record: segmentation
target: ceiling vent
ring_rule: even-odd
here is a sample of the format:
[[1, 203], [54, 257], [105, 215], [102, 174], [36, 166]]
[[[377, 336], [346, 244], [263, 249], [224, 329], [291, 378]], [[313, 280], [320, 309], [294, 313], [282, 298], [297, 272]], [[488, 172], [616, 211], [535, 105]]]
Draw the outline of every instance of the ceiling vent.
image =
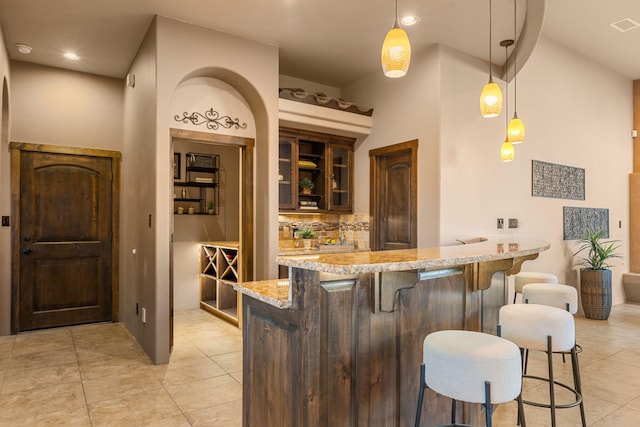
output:
[[640, 26], [640, 23], [636, 22], [636, 21], [630, 18], [625, 18], [623, 19], [610, 24], [610, 26], [617, 30], [621, 32], [626, 32], [636, 28]]

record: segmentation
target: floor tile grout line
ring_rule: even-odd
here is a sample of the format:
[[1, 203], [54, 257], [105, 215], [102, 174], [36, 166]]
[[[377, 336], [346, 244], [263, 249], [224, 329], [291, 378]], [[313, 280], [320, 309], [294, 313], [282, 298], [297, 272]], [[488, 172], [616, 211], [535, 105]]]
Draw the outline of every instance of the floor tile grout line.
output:
[[89, 425], [92, 426], [94, 425], [89, 408], [86, 394], [84, 378], [83, 377], [82, 371], [80, 367], [80, 362], [78, 356], [78, 350], [76, 344], [76, 340], [73, 329], [71, 331], [71, 335], [74, 348], [74, 352], [79, 375], [82, 388], [86, 414], [89, 421]]

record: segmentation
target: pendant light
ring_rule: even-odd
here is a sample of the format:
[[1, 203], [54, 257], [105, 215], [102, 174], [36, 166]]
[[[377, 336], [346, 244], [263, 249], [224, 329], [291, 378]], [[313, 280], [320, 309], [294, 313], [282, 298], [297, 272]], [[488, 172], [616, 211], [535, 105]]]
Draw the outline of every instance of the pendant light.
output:
[[[509, 141], [513, 144], [518, 144], [523, 142], [525, 137], [525, 129], [522, 120], [518, 117], [517, 112], [517, 48], [512, 53], [514, 57], [514, 115], [509, 123], [507, 133]], [[514, 0], [514, 41], [516, 38], [516, 25], [517, 13], [516, 6], [517, 0]]]
[[482, 116], [486, 118], [496, 117], [500, 114], [502, 107], [502, 93], [500, 88], [497, 84], [493, 82], [492, 75], [492, 52], [491, 47], [492, 25], [492, 1], [489, 0], [489, 16], [490, 20], [489, 31], [489, 81], [483, 88], [480, 97], [480, 111]]
[[[515, 150], [513, 145], [509, 138], [508, 99], [508, 83], [506, 85], [506, 112], [505, 117], [506, 133], [505, 140], [502, 145], [500, 150], [501, 158], [503, 162], [510, 162], [514, 160], [515, 154]], [[514, 40], [509, 39], [501, 41], [500, 45], [505, 47], [505, 62], [504, 66], [506, 71], [505, 76], [505, 81], [509, 82], [508, 81], [508, 47], [514, 44]]]
[[395, 18], [393, 27], [387, 34], [384, 40], [381, 52], [381, 62], [383, 71], [386, 77], [397, 78], [405, 76], [408, 70], [410, 64], [411, 50], [409, 39], [405, 31], [399, 26], [397, 16], [397, 0], [395, 1]]

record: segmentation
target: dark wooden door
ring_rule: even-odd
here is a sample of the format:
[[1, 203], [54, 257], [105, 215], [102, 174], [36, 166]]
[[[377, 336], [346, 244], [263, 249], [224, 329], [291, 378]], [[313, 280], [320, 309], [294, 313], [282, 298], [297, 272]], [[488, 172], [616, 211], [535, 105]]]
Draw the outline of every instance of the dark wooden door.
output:
[[42, 328], [112, 320], [112, 162], [111, 158], [23, 151], [20, 156], [19, 236], [20, 240], [19, 293], [18, 297], [19, 305], [18, 323], [20, 331]]
[[370, 151], [371, 163], [371, 212], [373, 217], [371, 242], [373, 250], [382, 250], [405, 249], [417, 247], [417, 141], [412, 141]]

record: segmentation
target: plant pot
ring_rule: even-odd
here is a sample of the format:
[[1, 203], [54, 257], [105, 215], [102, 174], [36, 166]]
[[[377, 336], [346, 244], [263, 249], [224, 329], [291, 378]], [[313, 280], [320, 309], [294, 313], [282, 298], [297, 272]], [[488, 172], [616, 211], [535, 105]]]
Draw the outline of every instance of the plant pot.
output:
[[303, 239], [303, 244], [305, 249], [310, 249], [312, 244], [312, 240], [310, 239]]
[[585, 317], [598, 320], [604, 320], [608, 319], [611, 309], [612, 301], [612, 271], [607, 269], [602, 270], [582, 269], [580, 272], [581, 294], [581, 299]]
[[214, 215], [215, 212], [214, 209], [209, 209], [208, 212], [209, 215]]
[[308, 195], [312, 194], [311, 193], [311, 188], [304, 187], [303, 189], [302, 187], [302, 190], [303, 194]]

